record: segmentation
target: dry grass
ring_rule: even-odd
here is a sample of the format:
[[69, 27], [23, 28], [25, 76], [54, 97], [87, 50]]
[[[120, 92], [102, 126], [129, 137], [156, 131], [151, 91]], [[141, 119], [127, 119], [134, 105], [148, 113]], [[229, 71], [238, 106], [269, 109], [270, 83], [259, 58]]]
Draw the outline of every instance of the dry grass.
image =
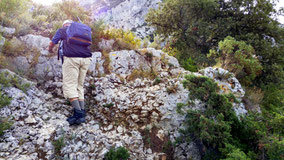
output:
[[153, 80], [157, 77], [157, 73], [153, 70], [143, 71], [145, 70], [139, 69], [134, 69], [130, 75], [128, 77], [127, 75], [127, 80], [130, 81], [132, 81], [138, 78], [144, 78], [148, 79]]

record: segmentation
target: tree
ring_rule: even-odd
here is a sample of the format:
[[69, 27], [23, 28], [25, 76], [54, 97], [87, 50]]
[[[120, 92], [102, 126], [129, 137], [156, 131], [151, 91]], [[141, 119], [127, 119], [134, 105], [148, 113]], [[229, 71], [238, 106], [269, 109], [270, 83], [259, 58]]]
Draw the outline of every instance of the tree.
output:
[[[214, 64], [214, 60], [205, 57], [209, 50], [218, 48], [218, 42], [223, 40], [228, 36], [234, 37], [238, 41], [243, 41], [254, 48], [256, 54], [263, 68], [262, 73], [255, 78], [252, 84], [263, 89], [265, 93], [272, 94], [280, 92], [277, 88], [280, 86], [280, 91], [283, 92], [284, 76], [284, 28], [280, 26], [280, 23], [275, 19], [275, 15], [281, 14], [275, 8], [277, 0], [167, 0], [162, 3], [158, 9], [149, 11], [146, 20], [150, 26], [156, 27], [158, 33], [167, 36], [171, 36], [173, 40], [172, 39], [171, 48], [177, 48], [179, 52], [176, 56], [181, 64], [183, 64], [184, 59], [192, 58], [200, 68], [205, 66]], [[283, 96], [276, 99], [283, 99]], [[276, 103], [283, 104], [282, 102]], [[267, 87], [268, 85], [273, 87]]]
[[244, 41], [237, 41], [233, 38], [229, 36], [227, 37], [226, 37], [224, 41], [219, 42], [218, 51], [216, 50], [210, 50], [209, 57], [214, 55], [217, 59], [217, 60], [221, 65], [221, 67], [233, 73], [235, 73], [237, 79], [243, 84], [247, 86], [251, 84], [254, 79], [261, 73], [262, 67], [260, 63], [256, 57], [255, 58], [255, 53], [254, 49], [251, 45], [247, 45]]

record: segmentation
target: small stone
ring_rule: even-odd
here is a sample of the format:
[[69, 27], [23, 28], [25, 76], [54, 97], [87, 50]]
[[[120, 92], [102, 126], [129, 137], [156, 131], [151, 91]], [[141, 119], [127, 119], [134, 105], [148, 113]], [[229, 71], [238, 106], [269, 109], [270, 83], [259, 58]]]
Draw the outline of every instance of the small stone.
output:
[[25, 123], [29, 124], [33, 124], [37, 122], [33, 116], [29, 116], [29, 117], [25, 119]]
[[133, 120], [138, 120], [138, 115], [132, 114], [131, 116]]
[[109, 130], [113, 129], [113, 125], [109, 125], [107, 129], [108, 130]]
[[117, 130], [120, 134], [121, 133], [123, 132], [123, 128], [119, 126], [118, 125]]
[[152, 150], [149, 148], [148, 150], [147, 148], [147, 153], [150, 154], [152, 154]]

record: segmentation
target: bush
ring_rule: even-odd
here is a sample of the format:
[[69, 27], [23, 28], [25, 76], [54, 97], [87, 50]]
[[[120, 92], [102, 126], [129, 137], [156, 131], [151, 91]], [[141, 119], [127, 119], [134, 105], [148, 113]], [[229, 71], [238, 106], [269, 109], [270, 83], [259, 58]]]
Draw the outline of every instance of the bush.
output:
[[246, 44], [245, 42], [241, 41], [237, 41], [233, 38], [229, 36], [224, 39], [224, 41], [219, 42], [219, 50], [210, 50], [209, 57], [213, 56], [216, 57], [218, 62], [222, 65], [221, 67], [235, 74], [237, 79], [243, 84], [247, 86], [251, 84], [254, 79], [261, 73], [262, 67], [260, 63], [256, 57], [255, 58], [254, 52], [255, 52], [252, 46]]
[[269, 143], [264, 146], [267, 151], [267, 154], [269, 158], [274, 160], [279, 159], [284, 159], [284, 141], [283, 137], [277, 136], [278, 135], [274, 136], [271, 136], [269, 139]]
[[58, 139], [52, 142], [53, 146], [54, 146], [55, 154], [60, 154], [61, 149], [64, 147], [65, 147], [66, 144], [65, 143], [64, 136], [63, 136]]
[[55, 3], [51, 6], [46, 6], [35, 4], [33, 5], [33, 9], [31, 14], [33, 19], [34, 19], [34, 23], [32, 24], [32, 28], [38, 32], [45, 35], [46, 36], [52, 37], [55, 33], [62, 25], [63, 21], [67, 19], [70, 19], [74, 21], [79, 21], [77, 17], [79, 17], [82, 22], [89, 25], [91, 20], [90, 17], [90, 12], [86, 11], [86, 10], [78, 4], [80, 3], [73, 0], [66, 0], [58, 3]]
[[1, 108], [10, 104], [11, 102], [11, 98], [3, 94], [2, 93], [0, 90], [0, 108]]
[[130, 153], [129, 155], [128, 150], [123, 147], [118, 147], [117, 149], [111, 148], [107, 154], [106, 152], [106, 155], [104, 157], [105, 160], [126, 160], [130, 157]]
[[0, 5], [0, 17], [1, 23], [0, 25], [5, 26], [16, 28], [16, 35], [19, 36], [25, 35], [31, 31], [30, 25], [34, 23], [34, 21], [28, 9], [31, 7], [31, 4], [29, 0], [1, 0]]
[[12, 127], [12, 122], [11, 122], [6, 119], [0, 118], [0, 136], [4, 135], [4, 131], [10, 129], [11, 125]]
[[104, 33], [104, 35], [103, 37], [107, 39], [114, 39], [115, 41], [113, 50], [121, 50], [125, 49], [130, 50], [138, 49], [141, 45], [141, 39], [137, 37], [136, 37], [134, 33], [130, 31], [124, 31], [123, 29], [109, 28], [111, 29], [107, 29]]
[[106, 27], [106, 24], [105, 26], [104, 21], [100, 20], [99, 21], [95, 21], [91, 26], [92, 30], [92, 44], [91, 49], [94, 51], [100, 51], [98, 45], [99, 47], [99, 42], [101, 42], [101, 39], [104, 38], [105, 38], [104, 35], [104, 31]]
[[[202, 101], [205, 105], [205, 109], [199, 110], [195, 110], [189, 109], [186, 114], [185, 125], [187, 129], [181, 130], [182, 138], [188, 139], [188, 137], [192, 137], [201, 141], [207, 149], [205, 149], [204, 158], [213, 154], [214, 159], [226, 158], [231, 159], [236, 157], [240, 157], [249, 159], [245, 153], [256, 153], [259, 151], [254, 149], [261, 137], [256, 132], [255, 124], [258, 123], [244, 117], [238, 118], [234, 112], [232, 103], [238, 103], [238, 101], [233, 94], [218, 94], [219, 89], [218, 85], [210, 78], [201, 76], [199, 77], [192, 75], [186, 75], [182, 85], [191, 92], [188, 96], [190, 101], [194, 101], [196, 99]], [[179, 104], [177, 110], [181, 113], [182, 106], [184, 105]]]
[[22, 81], [20, 79], [17, 75], [10, 75], [9, 72], [3, 72], [1, 73], [0, 74], [0, 84], [4, 87], [10, 87], [12, 86], [17, 88], [21, 90], [26, 93], [31, 86], [29, 83], [25, 83]]

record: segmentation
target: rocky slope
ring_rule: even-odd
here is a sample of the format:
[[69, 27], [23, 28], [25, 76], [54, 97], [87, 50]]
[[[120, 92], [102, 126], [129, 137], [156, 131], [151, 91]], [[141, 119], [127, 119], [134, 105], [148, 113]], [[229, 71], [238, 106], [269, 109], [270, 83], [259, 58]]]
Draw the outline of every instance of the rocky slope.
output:
[[152, 33], [154, 29], [148, 26], [145, 22], [145, 16], [150, 8], [158, 8], [158, 3], [162, 1], [160, 0], [102, 0], [90, 1], [86, 0], [88, 1], [79, 1], [80, 4], [86, 8], [91, 10], [92, 14], [92, 17], [96, 20], [102, 19], [103, 20], [108, 24], [111, 26], [118, 28], [124, 28], [122, 29], [132, 30], [137, 35], [141, 37], [144, 37], [151, 34]]
[[[112, 147], [125, 146], [129, 151], [132, 159], [159, 159], [172, 155], [171, 158], [182, 160], [191, 158], [195, 160], [200, 159], [199, 148], [194, 142], [180, 144], [175, 148], [164, 148], [169, 141], [174, 142], [179, 135], [178, 131], [182, 126], [184, 116], [177, 113], [176, 103], [186, 103], [189, 92], [182, 86], [181, 82], [185, 74], [205, 75], [215, 80], [221, 86], [221, 92], [231, 92], [240, 99], [244, 95], [244, 91], [236, 78], [232, 77], [225, 79], [219, 77], [229, 72], [220, 68], [207, 68], [197, 73], [191, 73], [180, 67], [178, 61], [173, 57], [169, 56], [161, 51], [150, 48], [137, 50], [111, 52], [107, 55], [97, 52], [93, 52], [93, 59], [89, 69], [85, 84], [87, 105], [87, 122], [80, 126], [69, 126], [66, 120], [71, 111], [71, 107], [62, 96], [61, 65], [56, 56], [48, 54], [46, 50], [49, 39], [44, 37], [32, 35], [28, 35], [18, 38], [24, 43], [39, 50], [37, 62], [32, 65], [30, 61], [34, 55], [22, 55], [13, 59], [13, 63], [18, 66], [15, 71], [21, 69], [22, 74], [32, 70], [31, 75], [37, 79], [39, 88], [32, 84], [26, 93], [14, 87], [5, 88], [4, 92], [14, 99], [11, 104], [0, 109], [0, 117], [10, 118], [14, 123], [11, 129], [6, 131], [0, 142], [0, 159], [53, 159], [59, 156], [70, 159], [103, 159], [105, 153]], [[63, 137], [65, 145], [59, 153], [55, 153], [53, 142]], [[246, 112], [242, 103], [233, 105], [237, 114], [245, 114]], [[204, 105], [196, 100], [194, 105], [187, 108], [201, 109]], [[159, 82], [150, 78], [160, 77]], [[15, 74], [9, 71], [10, 74]], [[22, 78], [23, 81], [28, 81]]]

